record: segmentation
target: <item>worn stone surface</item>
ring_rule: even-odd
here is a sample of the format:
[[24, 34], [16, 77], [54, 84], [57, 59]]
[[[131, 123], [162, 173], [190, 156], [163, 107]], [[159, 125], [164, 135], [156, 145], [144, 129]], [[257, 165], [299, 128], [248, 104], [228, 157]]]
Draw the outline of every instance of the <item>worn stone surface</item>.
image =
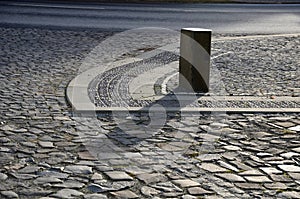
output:
[[141, 193], [146, 196], [151, 197], [159, 194], [160, 192], [160, 191], [151, 187], [147, 186], [143, 186], [141, 189]]
[[192, 195], [202, 195], [213, 194], [213, 192], [206, 190], [200, 187], [190, 187], [192, 188], [188, 188], [188, 193]]
[[300, 172], [300, 166], [290, 165], [278, 165], [278, 167], [284, 171], [291, 172]]
[[217, 172], [225, 172], [228, 170], [224, 168], [212, 163], [202, 163], [199, 167], [202, 169], [207, 170], [205, 171], [214, 172], [212, 173]]
[[6, 174], [2, 173], [0, 173], [0, 179], [1, 181], [5, 181], [8, 177]]
[[71, 166], [66, 166], [64, 170], [64, 171], [68, 173], [83, 174], [91, 174], [92, 172], [92, 168], [88, 166], [82, 165], [69, 165]]
[[125, 172], [117, 171], [112, 171], [110, 172], [105, 172], [105, 174], [109, 176], [110, 179], [115, 180], [133, 180], [133, 178], [126, 173]]
[[235, 174], [227, 173], [223, 173], [225, 174], [218, 174], [216, 175], [222, 178], [231, 182], [245, 182], [246, 180], [242, 177]]
[[166, 181], [167, 179], [167, 177], [159, 173], [149, 173], [151, 174], [146, 173], [144, 174], [140, 174], [136, 177], [140, 180], [147, 184], [153, 183]]
[[53, 196], [60, 198], [72, 198], [81, 196], [85, 195], [81, 192], [73, 189], [63, 189], [59, 191], [55, 194]]
[[59, 183], [63, 181], [59, 179], [54, 177], [40, 177], [36, 179], [33, 181], [35, 184], [42, 184], [40, 185], [47, 183]]
[[1, 195], [6, 198], [19, 198], [18, 194], [17, 194], [13, 191], [1, 191]]
[[[119, 113], [100, 113], [96, 116], [75, 114], [65, 101], [65, 89], [69, 81], [88, 68], [109, 63], [118, 59], [139, 54], [140, 43], [127, 42], [129, 38], [123, 38], [117, 45], [121, 56], [108, 54], [105, 50], [93, 49], [111, 33], [96, 31], [71, 31], [36, 28], [6, 28], [0, 27], [0, 44], [1, 85], [0, 98], [1, 107], [0, 122], [0, 198], [122, 198], [194, 198], [199, 196], [209, 198], [299, 198], [299, 157], [300, 149], [299, 129], [300, 119], [298, 114], [276, 113], [269, 114], [183, 113], [166, 113], [166, 118], [157, 120], [163, 121], [163, 125], [157, 125], [157, 121], [145, 113], [129, 113], [123, 116]], [[297, 96], [298, 78], [295, 61], [299, 39], [294, 36], [283, 36], [275, 38], [267, 37], [263, 39], [254, 38], [250, 42], [246, 39], [222, 41], [215, 41], [212, 51], [214, 57], [230, 51], [235, 52], [214, 59], [212, 67], [217, 67], [220, 72], [228, 94], [264, 96], [276, 95]], [[142, 44], [151, 49], [179, 40], [169, 35], [148, 35], [146, 40], [153, 44]], [[138, 71], [123, 82], [130, 81], [132, 77], [146, 71], [147, 63], [143, 71]], [[120, 84], [120, 90], [114, 94], [123, 93], [126, 86]], [[113, 84], [102, 82], [101, 88], [106, 88]], [[200, 102], [207, 106], [215, 106], [209, 102]], [[96, 63], [92, 57], [101, 57]], [[179, 58], [170, 56], [162, 60]], [[243, 104], [252, 107], [258, 104]], [[122, 71], [116, 69], [116, 76]], [[93, 50], [90, 57], [85, 58]], [[109, 99], [112, 93], [105, 97]], [[270, 57], [268, 52], [275, 56]], [[255, 72], [250, 67], [256, 68]]]
[[174, 180], [173, 183], [179, 185], [179, 186], [184, 188], [189, 187], [199, 186], [200, 185], [199, 183], [189, 179], [180, 179], [178, 180]]
[[264, 176], [245, 176], [246, 180], [248, 180], [250, 182], [259, 183], [268, 182], [272, 182], [268, 177]]
[[121, 190], [123, 191], [113, 192], [110, 194], [112, 195], [116, 198], [136, 198], [140, 197], [133, 192], [129, 190]]
[[84, 199], [107, 199], [107, 196], [102, 194], [86, 194], [85, 196], [84, 194]]

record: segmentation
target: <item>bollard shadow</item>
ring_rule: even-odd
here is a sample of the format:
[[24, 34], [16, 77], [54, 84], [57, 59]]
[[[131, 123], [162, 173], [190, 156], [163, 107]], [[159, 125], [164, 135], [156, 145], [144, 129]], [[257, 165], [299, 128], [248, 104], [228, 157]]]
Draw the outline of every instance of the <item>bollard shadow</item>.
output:
[[[92, 147], [93, 155], [101, 160], [122, 159], [126, 159], [132, 164], [140, 164], [141, 158], [140, 154], [141, 150], [146, 148], [154, 153], [160, 153], [162, 149], [170, 159], [179, 158], [189, 149], [190, 143], [183, 140], [192, 140], [189, 134], [180, 132], [182, 127], [181, 126], [177, 129], [169, 125], [170, 121], [175, 120], [180, 123], [184, 114], [184, 118], [190, 116], [199, 118], [202, 114], [199, 112], [187, 113], [182, 113], [180, 109], [190, 106], [197, 107], [197, 101], [199, 97], [204, 95], [204, 93], [193, 93], [191, 87], [188, 93], [186, 88], [178, 87], [171, 92], [139, 109], [132, 111], [124, 111], [125, 107], [120, 111], [115, 110], [107, 113], [114, 121], [114, 125], [106, 134], [106, 138], [96, 139], [92, 140], [88, 145]], [[159, 160], [163, 157], [154, 157], [148, 156], [150, 162]], [[168, 135], [169, 133], [173, 133], [175, 132], [179, 132], [180, 136], [175, 138]], [[103, 113], [98, 112], [96, 116], [102, 117]]]

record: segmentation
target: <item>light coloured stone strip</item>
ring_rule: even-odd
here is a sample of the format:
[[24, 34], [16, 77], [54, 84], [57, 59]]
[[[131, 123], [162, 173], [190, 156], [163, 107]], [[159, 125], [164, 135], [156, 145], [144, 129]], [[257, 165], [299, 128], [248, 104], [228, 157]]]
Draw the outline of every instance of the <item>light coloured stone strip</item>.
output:
[[[135, 112], [137, 111], [142, 112], [147, 112], [151, 109], [151, 111], [158, 111], [176, 112], [180, 111], [181, 112], [217, 112], [238, 113], [290, 113], [300, 113], [300, 108], [210, 108], [190, 107], [181, 108], [177, 107], [165, 107], [165, 110], [160, 107], [156, 110], [155, 107], [101, 107], [97, 107], [95, 111], [104, 112], [108, 112], [112, 111], [119, 112], [126, 112], [130, 111]], [[91, 110], [86, 110], [87, 112]]]
[[[198, 96], [193, 93], [175, 93], [176, 96], [183, 96], [181, 97], [188, 96], [197, 96], [199, 101], [260, 101], [279, 102], [285, 101], [296, 102], [300, 102], [300, 97], [280, 96], [276, 96], [273, 98], [261, 96], [209, 96], [209, 94], [204, 95], [202, 96]], [[154, 100], [159, 100], [162, 98], [164, 98], [164, 100], [170, 100], [175, 99], [170, 96], [157, 96], [150, 98]]]
[[133, 78], [129, 84], [129, 93], [133, 99], [137, 100], [142, 100], [142, 99], [151, 97], [155, 96], [155, 94], [154, 85], [157, 80], [158, 79], [166, 76], [164, 75], [173, 71], [176, 72], [178, 65], [178, 61], [172, 62], [169, 64], [157, 67], [140, 75], [139, 75], [135, 78]]
[[212, 39], [212, 41], [225, 41], [230, 40], [247, 39], [255, 39], [260, 38], [277, 37], [282, 37], [289, 36], [287, 37], [294, 36], [300, 36], [300, 33], [292, 33], [290, 34], [279, 34], [263, 35], [256, 35], [244, 36], [228, 37], [223, 37]]
[[175, 72], [175, 73], [171, 75], [164, 79], [164, 81], [162, 83], [161, 88], [161, 92], [163, 95], [167, 95], [168, 94], [167, 89], [167, 84], [170, 79], [179, 74], [179, 72]]

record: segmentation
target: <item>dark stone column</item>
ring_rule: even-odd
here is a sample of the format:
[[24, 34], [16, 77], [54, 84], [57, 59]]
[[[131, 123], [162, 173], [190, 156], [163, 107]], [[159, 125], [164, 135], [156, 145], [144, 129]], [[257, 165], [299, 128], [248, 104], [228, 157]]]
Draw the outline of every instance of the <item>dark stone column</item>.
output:
[[201, 93], [209, 91], [209, 81], [210, 65], [211, 43], [211, 35], [212, 31], [208, 29], [192, 28], [185, 28], [181, 30], [180, 47], [180, 54], [179, 71], [180, 75], [179, 82], [181, 89], [186, 89], [186, 92], [197, 92]]

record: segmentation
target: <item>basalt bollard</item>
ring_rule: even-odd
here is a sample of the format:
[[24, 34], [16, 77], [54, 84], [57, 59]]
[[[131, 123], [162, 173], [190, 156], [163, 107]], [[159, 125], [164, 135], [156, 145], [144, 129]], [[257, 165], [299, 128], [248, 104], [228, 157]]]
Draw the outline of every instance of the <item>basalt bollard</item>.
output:
[[180, 48], [180, 52], [179, 71], [180, 74], [179, 79], [179, 84], [181, 88], [186, 89], [185, 91], [190, 92], [204, 93], [209, 91], [209, 84], [210, 64], [211, 42], [211, 35], [212, 31], [210, 29], [192, 28], [181, 28]]

